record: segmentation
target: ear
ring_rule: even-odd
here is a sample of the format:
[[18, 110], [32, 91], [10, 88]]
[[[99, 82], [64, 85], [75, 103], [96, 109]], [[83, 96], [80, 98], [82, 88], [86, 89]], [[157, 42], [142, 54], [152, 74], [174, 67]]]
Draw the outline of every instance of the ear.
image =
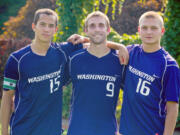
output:
[[58, 27], [56, 27], [55, 32], [59, 31], [58, 30]]
[[88, 31], [86, 27], [84, 27], [84, 32], [87, 33], [87, 31]]
[[138, 26], [138, 32], [140, 32], [140, 26]]
[[108, 33], [112, 32], [111, 31], [110, 27], [108, 27], [107, 30]]
[[161, 31], [162, 34], [166, 33], [165, 32], [165, 28], [163, 27]]
[[32, 23], [32, 30], [35, 31], [35, 25], [36, 24]]

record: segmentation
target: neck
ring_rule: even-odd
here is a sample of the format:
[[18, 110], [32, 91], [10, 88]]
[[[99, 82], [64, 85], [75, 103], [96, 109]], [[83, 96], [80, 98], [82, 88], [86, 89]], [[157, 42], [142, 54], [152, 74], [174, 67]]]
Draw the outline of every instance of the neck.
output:
[[87, 50], [89, 53], [99, 58], [104, 56], [108, 54], [110, 51], [110, 49], [106, 46], [106, 42], [101, 44], [95, 44], [91, 42], [90, 41], [90, 46]]
[[31, 47], [32, 51], [36, 54], [43, 56], [45, 56], [47, 52], [48, 48], [49, 50], [50, 44], [52, 42], [43, 42], [39, 40], [36, 39], [32, 42]]
[[150, 53], [155, 52], [161, 49], [160, 43], [158, 44], [142, 44], [143, 50], [146, 52]]

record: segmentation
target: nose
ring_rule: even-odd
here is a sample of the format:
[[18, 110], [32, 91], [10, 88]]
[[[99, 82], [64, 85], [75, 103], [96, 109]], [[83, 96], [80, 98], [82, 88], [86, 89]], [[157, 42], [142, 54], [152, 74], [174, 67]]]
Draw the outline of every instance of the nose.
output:
[[48, 26], [45, 26], [44, 29], [44, 31], [48, 32], [50, 29]]
[[149, 28], [147, 30], [148, 35], [149, 34], [153, 31]]
[[96, 26], [95, 31], [97, 32], [101, 31], [100, 27], [98, 26]]

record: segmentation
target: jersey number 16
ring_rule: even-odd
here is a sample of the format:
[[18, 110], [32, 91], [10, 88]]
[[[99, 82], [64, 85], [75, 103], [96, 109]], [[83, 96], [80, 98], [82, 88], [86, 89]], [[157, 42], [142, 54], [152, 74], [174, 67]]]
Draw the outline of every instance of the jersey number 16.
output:
[[140, 77], [139, 80], [136, 90], [136, 93], [139, 93], [145, 96], [148, 96], [150, 92], [150, 88], [146, 85], [151, 85], [151, 83], [145, 80], [143, 81]]

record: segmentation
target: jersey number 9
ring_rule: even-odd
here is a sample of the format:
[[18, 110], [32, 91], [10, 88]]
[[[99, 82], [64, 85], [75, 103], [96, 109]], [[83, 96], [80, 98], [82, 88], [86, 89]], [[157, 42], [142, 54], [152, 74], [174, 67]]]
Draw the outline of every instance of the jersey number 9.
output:
[[114, 83], [110, 82], [108, 82], [106, 86], [106, 90], [109, 92], [105, 95], [109, 97], [113, 97], [114, 95]]

